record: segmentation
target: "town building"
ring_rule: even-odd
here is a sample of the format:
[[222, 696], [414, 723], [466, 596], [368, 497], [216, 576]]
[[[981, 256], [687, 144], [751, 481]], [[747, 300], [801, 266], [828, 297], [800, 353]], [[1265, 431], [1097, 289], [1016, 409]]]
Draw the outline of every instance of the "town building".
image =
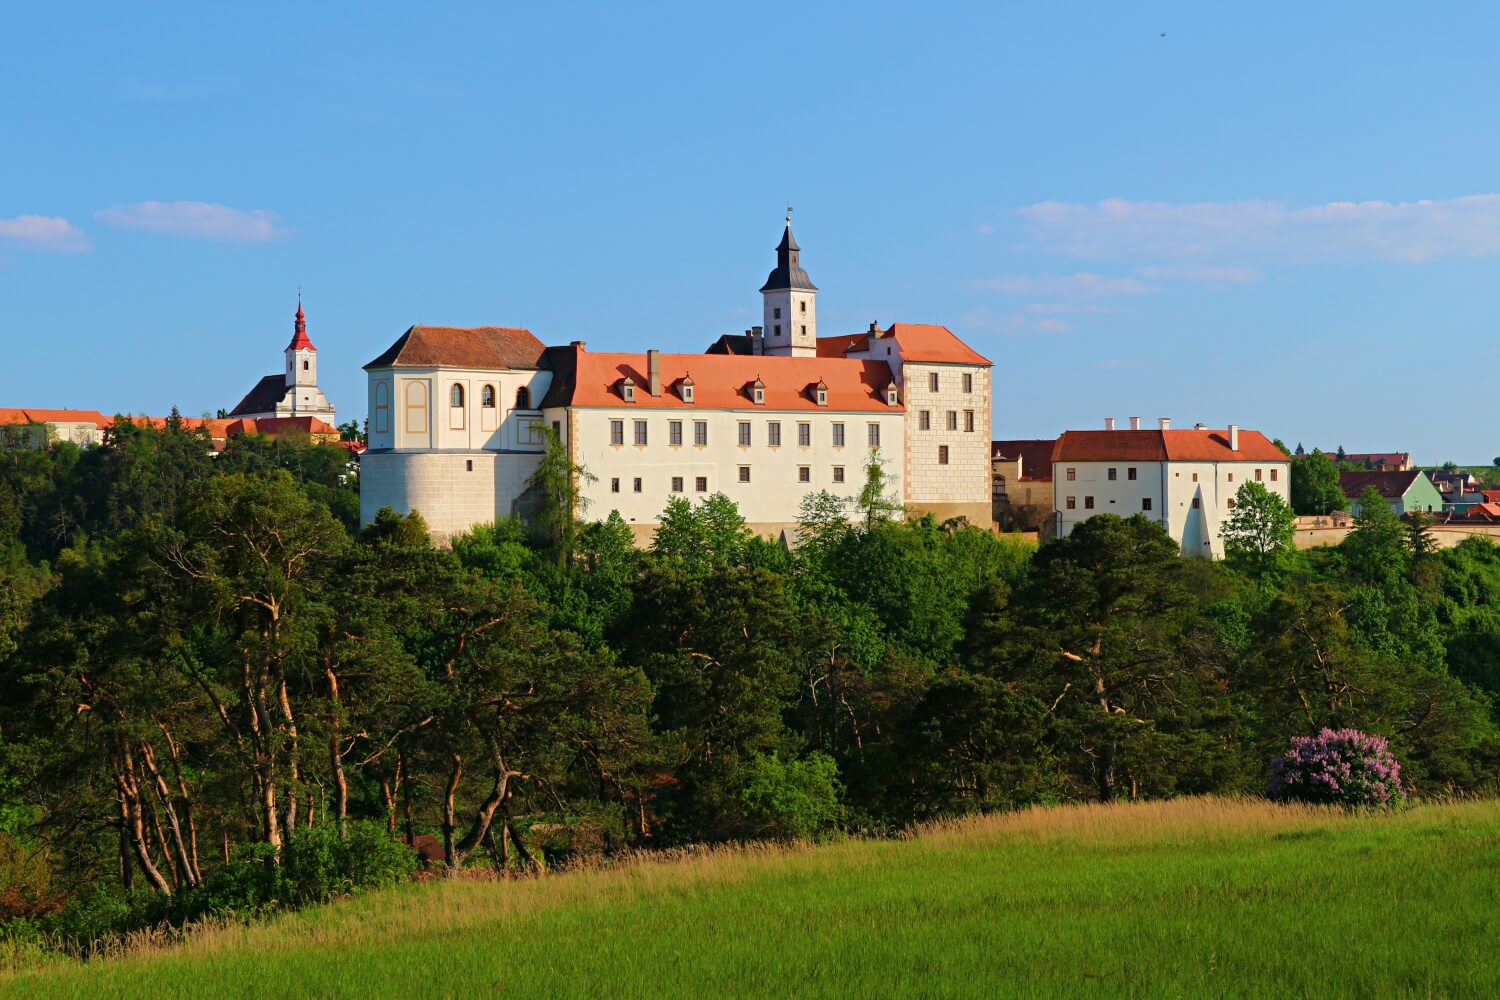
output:
[[1403, 452], [1352, 453], [1345, 452], [1341, 447], [1324, 453], [1341, 465], [1375, 471], [1404, 472], [1414, 468], [1410, 454]]
[[1053, 511], [1052, 453], [1056, 443], [1055, 439], [996, 440], [991, 442], [991, 462], [995, 520], [1003, 527], [1031, 531], [1043, 530]]
[[293, 337], [284, 351], [285, 365], [284, 371], [264, 376], [227, 415], [232, 418], [263, 419], [294, 417], [314, 417], [331, 425], [336, 425], [336, 411], [317, 384], [318, 351], [307, 334], [305, 316], [300, 298], [295, 316]]
[[545, 446], [544, 427], [554, 430], [573, 462], [587, 468], [579, 517], [598, 521], [616, 510], [645, 540], [671, 497], [701, 498], [720, 491], [735, 501], [753, 529], [772, 537], [793, 527], [804, 495], [821, 490], [849, 497], [859, 494], [871, 455], [879, 455], [895, 493], [912, 512], [988, 525], [991, 519], [991, 364], [943, 326], [901, 323], [828, 338], [817, 333], [816, 296], [787, 219], [774, 268], [761, 289], [764, 325], [720, 338], [703, 354], [590, 351], [583, 340], [549, 348], [525, 328], [414, 326], [367, 366], [369, 401], [368, 449], [362, 461], [362, 517], [370, 521], [382, 507], [422, 513], [434, 535], [445, 539], [474, 525], [523, 513], [523, 492]]
[[1168, 419], [1162, 417], [1157, 428], [1142, 429], [1138, 417], [1131, 417], [1129, 429], [1117, 429], [1112, 417], [1101, 431], [1066, 431], [1057, 441], [1052, 455], [1054, 504], [1058, 537], [1067, 537], [1077, 525], [1097, 514], [1110, 513], [1125, 517], [1140, 514], [1162, 525], [1187, 555], [1223, 557], [1220, 529], [1234, 507], [1236, 491], [1246, 482], [1257, 482], [1289, 503], [1290, 458], [1262, 434], [1231, 425], [1226, 429], [1210, 429], [1200, 424], [1191, 429], [1173, 430]]
[[1386, 501], [1393, 512], [1402, 515], [1416, 512], [1438, 513], [1444, 510], [1444, 499], [1433, 483], [1421, 470], [1413, 469], [1404, 471], [1370, 471], [1346, 470], [1340, 472], [1340, 486], [1350, 503], [1349, 508], [1350, 514], [1357, 517], [1361, 513], [1359, 499], [1367, 488], [1374, 487]]
[[[66, 442], [85, 447], [102, 444], [109, 428], [120, 418], [141, 427], [164, 428], [170, 418], [137, 415], [109, 417], [96, 410], [17, 408], [0, 408], [0, 439], [11, 445], [41, 449], [54, 442]], [[313, 443], [338, 444], [352, 451], [360, 449], [356, 443], [341, 441], [338, 429], [317, 418], [308, 416], [254, 419], [178, 417], [181, 428], [190, 431], [204, 431], [214, 452], [222, 451], [230, 438], [255, 433], [270, 438], [291, 436]]]

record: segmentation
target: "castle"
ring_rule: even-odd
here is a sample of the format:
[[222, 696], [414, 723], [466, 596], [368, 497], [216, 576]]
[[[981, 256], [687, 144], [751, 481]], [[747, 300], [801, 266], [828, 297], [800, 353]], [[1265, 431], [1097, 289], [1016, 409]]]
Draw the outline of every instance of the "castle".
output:
[[645, 540], [672, 496], [699, 498], [721, 491], [733, 499], [752, 528], [771, 537], [793, 527], [803, 496], [822, 489], [843, 497], [859, 494], [871, 452], [878, 452], [893, 488], [910, 512], [991, 524], [991, 363], [942, 326], [904, 323], [822, 338], [817, 333], [816, 288], [803, 267], [788, 217], [774, 267], [762, 288], [763, 326], [720, 338], [702, 354], [590, 351], [584, 341], [548, 347], [525, 328], [412, 326], [386, 351], [365, 366], [368, 377], [368, 448], [361, 462], [362, 519], [368, 523], [382, 507], [422, 514], [436, 538], [446, 538], [479, 524], [514, 515], [545, 445], [544, 426], [554, 430], [574, 461], [592, 474], [581, 486], [581, 517], [600, 521], [616, 510]]

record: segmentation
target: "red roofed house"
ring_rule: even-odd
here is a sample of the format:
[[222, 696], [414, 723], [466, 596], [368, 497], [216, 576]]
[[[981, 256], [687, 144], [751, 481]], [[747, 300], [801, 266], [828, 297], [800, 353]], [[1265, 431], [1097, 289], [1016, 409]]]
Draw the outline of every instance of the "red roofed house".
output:
[[1257, 482], [1289, 502], [1290, 458], [1259, 432], [1243, 430], [1232, 424], [1226, 430], [1211, 430], [1200, 424], [1189, 430], [1173, 430], [1165, 417], [1155, 429], [1142, 429], [1134, 416], [1129, 430], [1117, 430], [1111, 418], [1103, 431], [1067, 431], [1058, 439], [1053, 454], [1053, 488], [1059, 538], [1068, 535], [1077, 524], [1097, 514], [1110, 513], [1126, 517], [1139, 513], [1161, 524], [1182, 547], [1184, 554], [1223, 557], [1223, 544], [1218, 532], [1234, 505], [1235, 492], [1246, 482]]
[[788, 220], [773, 269], [762, 290], [765, 326], [717, 340], [706, 353], [590, 352], [583, 341], [549, 348], [524, 328], [413, 327], [368, 366], [370, 437], [361, 470], [362, 518], [371, 521], [381, 507], [421, 512], [439, 538], [518, 512], [521, 494], [544, 446], [543, 425], [552, 428], [594, 479], [582, 485], [583, 517], [602, 521], [614, 510], [648, 536], [670, 498], [728, 494], [754, 528], [768, 535], [793, 527], [803, 496], [822, 489], [848, 497], [860, 492], [869, 455], [878, 449], [894, 491], [913, 511], [991, 523], [989, 363], [942, 326], [900, 324], [832, 338], [817, 337], [815, 298]]
[[284, 372], [264, 376], [229, 413], [230, 417], [253, 419], [300, 417], [315, 417], [331, 425], [336, 423], [336, 411], [317, 384], [317, 350], [307, 335], [305, 315], [299, 298], [292, 338], [284, 352], [286, 367]]
[[43, 448], [52, 441], [66, 441], [82, 446], [98, 444], [102, 439], [103, 430], [109, 421], [100, 411], [86, 410], [25, 408], [0, 408], [0, 434], [16, 445], [31, 448]]

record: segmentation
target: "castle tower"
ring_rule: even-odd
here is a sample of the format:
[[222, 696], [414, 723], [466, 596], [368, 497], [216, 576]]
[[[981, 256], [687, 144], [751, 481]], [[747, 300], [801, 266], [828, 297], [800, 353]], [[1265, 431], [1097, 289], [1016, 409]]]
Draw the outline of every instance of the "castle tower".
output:
[[793, 236], [788, 213], [782, 239], [777, 248], [777, 264], [762, 287], [765, 354], [778, 356], [816, 357], [816, 288], [799, 262], [800, 250]]

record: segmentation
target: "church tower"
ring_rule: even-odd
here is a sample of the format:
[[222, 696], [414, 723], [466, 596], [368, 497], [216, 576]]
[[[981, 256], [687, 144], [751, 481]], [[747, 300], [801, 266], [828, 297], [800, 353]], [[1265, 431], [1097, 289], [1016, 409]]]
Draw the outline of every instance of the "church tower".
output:
[[816, 357], [816, 288], [799, 262], [800, 250], [793, 236], [788, 213], [784, 233], [777, 249], [777, 264], [762, 288], [765, 354], [776, 356]]
[[307, 335], [305, 316], [299, 294], [298, 308], [295, 315], [294, 336], [285, 351], [287, 365], [286, 372], [286, 383], [289, 393], [295, 393], [299, 388], [308, 387], [316, 389], [317, 383], [317, 350]]

